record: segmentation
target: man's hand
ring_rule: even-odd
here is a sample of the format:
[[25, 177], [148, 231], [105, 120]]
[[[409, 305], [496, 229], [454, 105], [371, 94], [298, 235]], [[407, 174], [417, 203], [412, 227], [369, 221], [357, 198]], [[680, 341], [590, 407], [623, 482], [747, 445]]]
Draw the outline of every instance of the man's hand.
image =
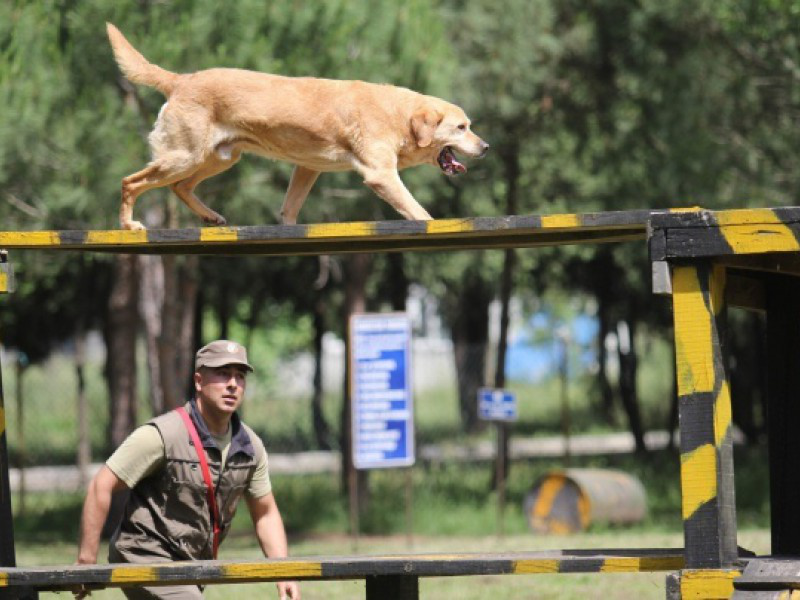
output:
[[288, 582], [278, 582], [277, 586], [280, 600], [300, 600], [300, 593], [298, 584], [292, 580]]

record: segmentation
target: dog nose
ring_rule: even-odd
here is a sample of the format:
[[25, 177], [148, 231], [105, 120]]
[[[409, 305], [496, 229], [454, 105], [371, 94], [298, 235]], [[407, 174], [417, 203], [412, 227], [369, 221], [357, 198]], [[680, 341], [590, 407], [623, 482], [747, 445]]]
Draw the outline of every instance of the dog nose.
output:
[[481, 152], [480, 150], [479, 158], [483, 158], [486, 154], [490, 147], [491, 146], [487, 143], [483, 141], [482, 140], [480, 146]]

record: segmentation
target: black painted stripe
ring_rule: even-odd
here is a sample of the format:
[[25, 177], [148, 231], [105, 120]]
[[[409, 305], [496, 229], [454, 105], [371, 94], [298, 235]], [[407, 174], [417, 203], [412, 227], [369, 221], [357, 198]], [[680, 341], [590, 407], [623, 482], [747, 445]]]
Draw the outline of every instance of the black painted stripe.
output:
[[684, 520], [684, 529], [686, 544], [686, 569], [721, 567], [719, 554], [721, 543], [719, 532], [719, 520], [718, 499], [714, 497], [699, 508], [688, 518]]
[[679, 398], [680, 440], [680, 454], [687, 454], [706, 444], [714, 445], [715, 441], [714, 432], [714, 395], [711, 391], [686, 395]]

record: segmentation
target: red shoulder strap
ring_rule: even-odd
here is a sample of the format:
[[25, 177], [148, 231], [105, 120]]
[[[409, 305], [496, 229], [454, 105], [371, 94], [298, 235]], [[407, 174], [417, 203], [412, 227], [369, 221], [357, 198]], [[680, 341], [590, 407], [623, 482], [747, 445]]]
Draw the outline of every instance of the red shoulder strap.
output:
[[195, 448], [200, 464], [206, 488], [208, 501], [210, 509], [213, 532], [213, 556], [216, 560], [219, 544], [219, 538], [221, 530], [220, 525], [220, 516], [216, 501], [214, 487], [204, 449], [201, 442], [195, 426], [191, 418], [184, 407], [180, 407], [176, 410], [182, 418]]

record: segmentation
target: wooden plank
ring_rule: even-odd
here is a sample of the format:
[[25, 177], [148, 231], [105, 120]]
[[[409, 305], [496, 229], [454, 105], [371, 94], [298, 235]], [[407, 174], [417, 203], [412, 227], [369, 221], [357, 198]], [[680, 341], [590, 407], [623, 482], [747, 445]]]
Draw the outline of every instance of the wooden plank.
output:
[[800, 512], [797, 508], [800, 504], [800, 473], [797, 467], [800, 456], [800, 437], [797, 433], [797, 425], [800, 421], [800, 357], [797, 350], [800, 343], [800, 323], [797, 317], [800, 306], [800, 281], [792, 277], [774, 276], [766, 278], [767, 316], [767, 424], [769, 457], [772, 554], [800, 554]]
[[800, 207], [764, 209], [746, 209], [714, 212], [705, 210], [679, 214], [662, 212], [653, 214], [650, 224], [651, 230], [651, 253], [660, 254], [654, 259], [675, 258], [703, 258], [733, 255], [754, 255], [800, 251]]
[[42, 590], [66, 590], [80, 584], [104, 587], [120, 587], [136, 585], [220, 584], [287, 580], [360, 579], [382, 576], [430, 577], [464, 575], [518, 575], [544, 573], [644, 572], [677, 570], [684, 566], [683, 552], [679, 549], [623, 549], [619, 550], [570, 550], [547, 552], [490, 554], [444, 554], [302, 558], [263, 560], [248, 562], [204, 561], [126, 565], [76, 565], [28, 568], [0, 568], [0, 588], [11, 586], [28, 586]]
[[676, 366], [679, 401], [682, 507], [687, 563], [687, 567], [695, 569], [729, 567], [737, 559], [731, 408], [729, 386], [723, 353], [725, 318], [725, 268], [705, 263], [677, 266], [672, 269]]
[[396, 221], [230, 227], [133, 231], [64, 231], [0, 232], [0, 248], [11, 249], [68, 250], [138, 253], [301, 255], [343, 253], [347, 252], [476, 249], [645, 240], [650, 210], [612, 212], [557, 215], [531, 215], [434, 220], [430, 221]]
[[734, 581], [742, 573], [738, 570], [716, 570], [686, 570], [681, 572], [680, 581], [681, 600], [706, 600], [727, 599], [731, 597], [734, 591]]

